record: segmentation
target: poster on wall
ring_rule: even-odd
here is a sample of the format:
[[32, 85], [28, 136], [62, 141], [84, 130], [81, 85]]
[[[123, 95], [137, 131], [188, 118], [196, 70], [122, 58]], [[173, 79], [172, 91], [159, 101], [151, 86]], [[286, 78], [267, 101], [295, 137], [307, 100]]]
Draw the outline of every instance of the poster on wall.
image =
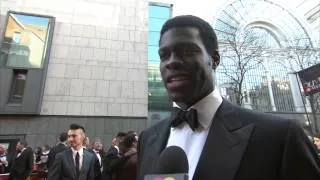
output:
[[304, 91], [307, 96], [320, 92], [320, 63], [318, 64], [302, 70], [298, 72]]
[[50, 18], [48, 17], [41, 16], [15, 12], [8, 12], [7, 24], [5, 28], [4, 37], [1, 46], [1, 52], [0, 57], [1, 63], [8, 67], [13, 68], [21, 68], [25, 69], [36, 68], [42, 68], [46, 52], [48, 37], [50, 26]]

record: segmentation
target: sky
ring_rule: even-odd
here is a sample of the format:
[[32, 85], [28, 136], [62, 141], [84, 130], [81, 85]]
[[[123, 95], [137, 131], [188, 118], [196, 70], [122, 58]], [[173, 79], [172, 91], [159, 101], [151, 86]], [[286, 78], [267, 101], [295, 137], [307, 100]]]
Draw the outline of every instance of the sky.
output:
[[44, 17], [39, 17], [27, 15], [23, 15], [15, 14], [13, 15], [21, 22], [23, 23], [21, 24], [29, 24], [41, 26], [47, 26], [49, 21], [49, 19]]

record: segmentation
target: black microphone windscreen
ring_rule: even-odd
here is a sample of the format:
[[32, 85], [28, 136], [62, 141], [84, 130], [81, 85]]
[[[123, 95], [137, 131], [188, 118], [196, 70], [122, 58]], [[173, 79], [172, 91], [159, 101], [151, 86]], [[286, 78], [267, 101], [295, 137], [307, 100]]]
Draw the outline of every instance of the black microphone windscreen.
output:
[[163, 174], [183, 173], [188, 173], [189, 169], [188, 161], [186, 153], [185, 154], [184, 150], [177, 146], [170, 146], [168, 147], [162, 151], [158, 159], [156, 166], [156, 173]]

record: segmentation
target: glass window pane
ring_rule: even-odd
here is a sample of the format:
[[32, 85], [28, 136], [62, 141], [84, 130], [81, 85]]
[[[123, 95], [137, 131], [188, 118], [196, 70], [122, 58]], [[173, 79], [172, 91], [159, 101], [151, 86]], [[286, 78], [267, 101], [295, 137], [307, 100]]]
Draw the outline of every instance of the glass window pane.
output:
[[159, 32], [155, 32], [149, 31], [148, 38], [148, 43], [149, 45], [158, 46], [160, 35], [160, 33]]
[[162, 27], [166, 20], [167, 19], [159, 19], [153, 18], [149, 18], [149, 31], [156, 31], [160, 32]]
[[158, 47], [159, 46], [148, 46], [148, 57], [149, 63], [159, 63]]
[[150, 6], [149, 7], [149, 17], [152, 18], [157, 18], [168, 19], [170, 15], [170, 8], [168, 7], [160, 6], [156, 6], [152, 5]]
[[149, 93], [148, 102], [148, 126], [158, 122], [160, 120], [162, 120], [170, 115], [170, 108], [172, 104], [168, 99], [167, 95], [166, 90], [163, 85], [159, 69], [158, 40], [159, 42], [160, 31], [162, 27], [166, 20], [170, 18], [171, 14], [171, 8], [163, 6], [149, 5], [149, 20], [148, 27], [149, 25], [148, 50], [148, 95]]

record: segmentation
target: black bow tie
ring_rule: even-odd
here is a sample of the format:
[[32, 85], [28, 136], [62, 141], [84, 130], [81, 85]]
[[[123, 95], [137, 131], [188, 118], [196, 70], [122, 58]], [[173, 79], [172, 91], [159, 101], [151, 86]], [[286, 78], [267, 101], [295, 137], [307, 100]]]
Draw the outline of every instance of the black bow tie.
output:
[[197, 119], [197, 111], [195, 109], [191, 109], [187, 111], [182, 110], [176, 107], [174, 107], [171, 114], [172, 123], [171, 124], [172, 127], [176, 127], [182, 123], [185, 122], [187, 122], [192, 130], [194, 131], [195, 129], [199, 127], [199, 123]]

